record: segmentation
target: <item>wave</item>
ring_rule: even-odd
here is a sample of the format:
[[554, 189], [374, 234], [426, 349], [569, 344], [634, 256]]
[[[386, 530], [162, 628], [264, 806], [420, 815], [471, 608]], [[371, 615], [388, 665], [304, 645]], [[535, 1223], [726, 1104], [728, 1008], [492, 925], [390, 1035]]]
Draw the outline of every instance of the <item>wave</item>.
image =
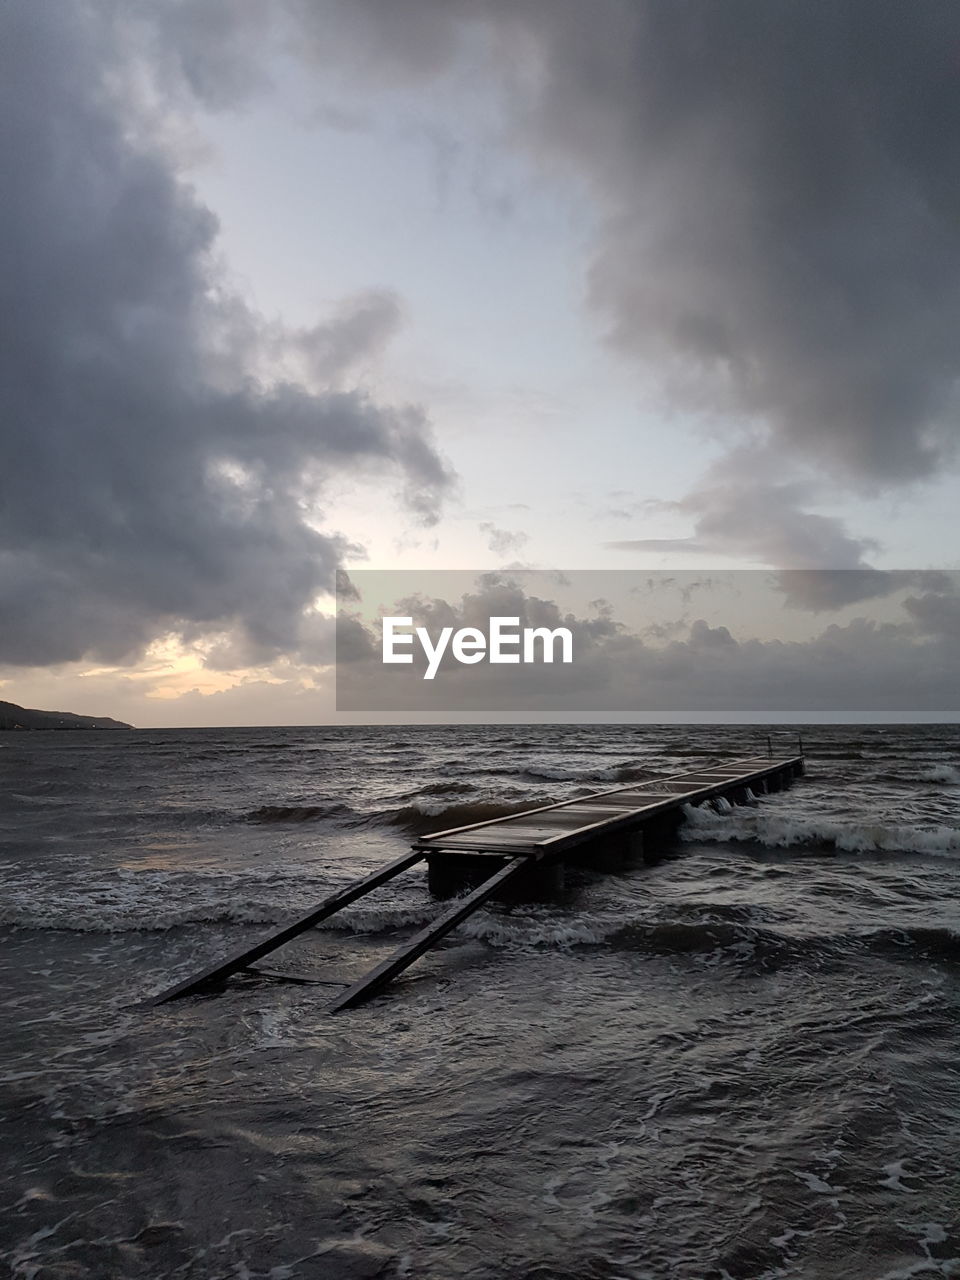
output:
[[[78, 810], [79, 818], [72, 812], [67, 820], [72, 830], [83, 830], [86, 834], [102, 836], [123, 833], [151, 831], [157, 833], [175, 829], [179, 831], [230, 825], [237, 820], [237, 813], [231, 809], [195, 808], [174, 804], [164, 807], [112, 807], [105, 803], [96, 809], [82, 808]], [[48, 796], [19, 799], [15, 793], [0, 794], [0, 819], [13, 825], [14, 821], [36, 823], [56, 821], [61, 829], [66, 825], [62, 809], [70, 803], [68, 798]]]
[[23, 806], [57, 803], [67, 803], [76, 797], [90, 795], [96, 790], [93, 785], [78, 779], [59, 779], [31, 782], [25, 780], [15, 788], [10, 788], [3, 793], [8, 800]]
[[544, 763], [527, 764], [518, 776], [534, 781], [607, 782], [629, 781], [663, 776], [654, 774], [646, 767], [629, 760], [616, 765], [600, 766], [565, 765]]
[[325, 819], [359, 817], [354, 809], [342, 802], [324, 805], [264, 805], [246, 814], [245, 819], [250, 822], [261, 823], [292, 823], [314, 821]]
[[479, 789], [473, 784], [461, 782], [436, 782], [396, 797], [397, 803], [371, 809], [357, 809], [344, 803], [286, 804], [266, 804], [244, 814], [241, 820], [257, 824], [292, 824], [312, 822], [331, 822], [342, 828], [383, 825], [398, 827], [413, 835], [509, 816], [526, 811], [533, 806], [554, 803], [551, 797], [532, 797], [521, 789], [512, 789], [516, 798], [480, 799], [469, 798]]
[[915, 926], [905, 929], [880, 929], [862, 936], [863, 943], [871, 950], [894, 956], [915, 950], [922, 955], [936, 960], [960, 961], [960, 933], [947, 928]]
[[[389, 823], [414, 834], [423, 834], [514, 815], [529, 810], [531, 806], [531, 799], [527, 798], [513, 802], [499, 801], [473, 801], [449, 804], [423, 799], [389, 812], [386, 816]], [[545, 805], [553, 802], [547, 798], [541, 798], [537, 803]]]
[[924, 826], [851, 820], [847, 821], [816, 817], [810, 819], [739, 809], [720, 815], [710, 808], [685, 805], [686, 822], [679, 834], [684, 842], [750, 842], [769, 848], [808, 848], [822, 851], [912, 853], [951, 857], [960, 854], [960, 829], [944, 826]]
[[451, 795], [471, 792], [477, 790], [476, 784], [462, 781], [448, 781], [429, 784], [418, 789], [420, 795]]
[[960, 785], [960, 769], [947, 764], [935, 764], [919, 770], [919, 781], [939, 783], [950, 785]]
[[418, 903], [410, 904], [362, 905], [348, 907], [323, 923], [321, 927], [332, 931], [362, 934], [390, 932], [402, 928], [418, 928], [429, 924], [448, 908], [449, 903], [432, 899], [427, 899]]
[[468, 795], [479, 790], [476, 784], [463, 781], [443, 781], [425, 785], [403, 794], [398, 799], [405, 803], [416, 802], [420, 797]]
[[35, 904], [8, 904], [0, 908], [0, 926], [44, 931], [115, 934], [120, 933], [164, 932], [181, 926], [231, 924], [272, 926], [280, 924], [286, 915], [267, 903], [255, 904], [244, 896], [212, 902], [168, 905], [134, 903], [110, 908], [94, 903], [86, 907], [74, 903], [55, 904], [39, 901]]
[[945, 786], [960, 786], [960, 769], [944, 762], [918, 766], [907, 764], [899, 766], [896, 770], [889, 770], [876, 773], [869, 777], [868, 781], [881, 784], [891, 784], [906, 788], [912, 788], [921, 783], [933, 783]]
[[189, 871], [158, 869], [120, 869], [95, 877], [79, 872], [69, 875], [53, 890], [44, 871], [8, 879], [0, 906], [0, 926], [86, 933], [158, 932], [189, 924], [275, 924], [294, 917], [346, 881], [340, 877], [333, 884], [328, 870], [306, 860], [267, 869], [231, 871], [196, 868]]
[[797, 939], [770, 930], [735, 922], [717, 920], [699, 921], [673, 920], [629, 924], [621, 928], [607, 941], [612, 949], [671, 955], [723, 951], [733, 951], [739, 958], [760, 962], [768, 967], [779, 967], [790, 959], [798, 960], [820, 949], [823, 941], [815, 938]]
[[915, 959], [960, 960], [960, 935], [946, 928], [924, 927], [900, 929], [880, 929], [856, 933], [793, 936], [772, 930], [728, 922], [710, 921], [697, 923], [673, 922], [627, 927], [609, 941], [613, 947], [673, 954], [721, 950], [729, 951], [768, 967], [812, 959], [844, 959], [863, 951], [906, 960]]
[[[815, 755], [817, 761], [837, 761], [860, 760], [875, 758], [881, 754], [875, 749], [871, 749], [868, 754], [861, 750], [849, 749], [841, 749], [833, 750], [817, 748]], [[889, 752], [884, 754], [890, 755], [895, 753]]]
[[502, 950], [599, 948], [617, 952], [633, 952], [664, 956], [712, 955], [770, 970], [793, 964], [850, 961], [865, 952], [908, 963], [913, 961], [960, 962], [960, 933], [941, 927], [884, 928], [857, 933], [793, 934], [748, 919], [755, 909], [742, 906], [743, 920], [712, 918], [725, 913], [715, 905], [705, 906], [706, 918], [639, 919], [625, 922], [621, 916], [554, 919], [524, 919], [488, 913], [476, 915], [460, 926], [460, 933]]
[[[488, 906], [463, 922], [452, 936], [453, 943], [467, 939], [512, 953], [593, 949], [683, 958], [703, 957], [711, 963], [732, 963], [770, 971], [794, 964], [854, 963], [866, 953], [901, 963], [960, 963], [960, 933], [947, 927], [928, 926], [888, 927], [836, 933], [800, 933], [785, 911], [761, 904], [691, 902], [674, 904], [659, 916], [626, 918], [620, 911], [564, 913], [539, 905], [520, 912]], [[158, 933], [186, 926], [278, 926], [302, 910], [303, 879], [290, 875], [290, 901], [278, 901], [272, 893], [277, 877], [273, 872], [234, 878], [213, 874], [175, 885], [166, 878], [132, 876], [111, 884], [75, 885], [52, 901], [45, 883], [24, 886], [0, 907], [0, 925], [10, 928], [97, 934]], [[435, 920], [451, 904], [424, 895], [398, 902], [354, 904], [321, 924], [318, 931], [355, 935], [409, 933]], [[318, 898], [332, 886], [315, 886]]]

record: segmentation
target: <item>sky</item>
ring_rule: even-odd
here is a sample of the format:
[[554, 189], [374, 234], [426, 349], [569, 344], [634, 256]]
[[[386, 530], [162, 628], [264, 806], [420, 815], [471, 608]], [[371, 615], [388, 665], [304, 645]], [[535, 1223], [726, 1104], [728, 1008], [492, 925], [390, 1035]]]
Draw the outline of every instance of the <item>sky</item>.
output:
[[[3, 173], [0, 387], [0, 699], [154, 726], [335, 722], [334, 589], [336, 570], [657, 573], [801, 569], [813, 576], [782, 580], [784, 636], [761, 635], [744, 614], [699, 619], [683, 600], [658, 635], [625, 613], [610, 619], [618, 647], [599, 656], [608, 686], [626, 659], [657, 683], [657, 644], [679, 646], [703, 664], [704, 627], [726, 626], [745, 664], [759, 660], [751, 644], [795, 643], [798, 671], [821, 671], [831, 644], [857, 656], [866, 688], [914, 666], [930, 674], [916, 707], [955, 711], [960, 617], [955, 570], [960, 353], [960, 11], [951, 0], [677, 0], [175, 0], [161, 6], [142, 0], [10, 0], [0, 14]], [[576, 714], [610, 716], [607, 694]], [[880, 589], [875, 572], [913, 572]]]

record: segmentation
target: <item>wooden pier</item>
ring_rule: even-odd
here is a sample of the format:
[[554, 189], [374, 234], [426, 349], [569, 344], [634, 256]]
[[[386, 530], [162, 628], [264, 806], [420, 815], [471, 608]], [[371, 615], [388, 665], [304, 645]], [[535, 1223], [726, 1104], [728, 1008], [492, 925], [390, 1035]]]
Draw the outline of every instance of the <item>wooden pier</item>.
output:
[[563, 866], [569, 859], [604, 869], [652, 851], [672, 838], [683, 819], [682, 806], [722, 799], [734, 804], [748, 803], [752, 797], [780, 790], [805, 771], [803, 755], [778, 759], [759, 757], [704, 767], [653, 781], [625, 785], [569, 801], [534, 808], [517, 814], [424, 835], [414, 843], [412, 852], [334, 894], [277, 932], [145, 1001], [151, 1006], [216, 987], [238, 972], [257, 973], [254, 962], [421, 861], [427, 861], [430, 889], [439, 896], [450, 896], [467, 886], [472, 890], [398, 949], [393, 955], [336, 997], [326, 1010], [333, 1013], [367, 1000], [489, 899], [506, 891], [556, 889], [562, 884]]

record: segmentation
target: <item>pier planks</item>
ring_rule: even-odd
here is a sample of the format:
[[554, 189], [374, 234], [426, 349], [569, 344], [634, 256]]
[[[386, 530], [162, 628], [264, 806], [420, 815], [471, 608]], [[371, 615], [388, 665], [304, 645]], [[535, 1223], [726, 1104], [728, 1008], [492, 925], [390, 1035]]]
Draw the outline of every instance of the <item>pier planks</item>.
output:
[[656, 824], [664, 815], [677, 814], [683, 804], [729, 794], [737, 795], [753, 785], [762, 790], [777, 790], [789, 779], [803, 772], [803, 756], [782, 759], [754, 758], [699, 769], [661, 779], [628, 784], [569, 801], [533, 808], [521, 813], [430, 834], [417, 839], [412, 852], [325, 899], [306, 914], [257, 943], [180, 982], [143, 1003], [152, 1006], [201, 991], [249, 968], [254, 962], [428, 856], [468, 857], [486, 853], [506, 862], [476, 888], [333, 1001], [327, 1012], [336, 1012], [358, 1004], [372, 996], [531, 864], [555, 861], [584, 842], [643, 829], [646, 823]]
[[634, 783], [581, 798], [542, 807], [519, 814], [425, 835], [414, 846], [428, 853], [526, 853], [530, 855], [556, 855], [587, 840], [632, 829], [661, 814], [677, 810], [683, 803], [695, 802], [759, 783], [769, 777], [792, 776], [802, 769], [802, 757], [782, 759], [753, 758], [715, 767], [711, 766], [651, 782]]

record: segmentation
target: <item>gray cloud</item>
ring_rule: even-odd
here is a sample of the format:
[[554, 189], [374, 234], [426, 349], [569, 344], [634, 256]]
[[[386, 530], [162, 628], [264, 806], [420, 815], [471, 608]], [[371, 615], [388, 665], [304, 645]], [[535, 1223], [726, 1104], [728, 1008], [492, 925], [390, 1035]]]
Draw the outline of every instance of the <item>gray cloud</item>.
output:
[[[950, 575], [939, 571], [919, 570], [881, 570], [865, 568], [852, 570], [796, 569], [774, 574], [774, 580], [783, 592], [788, 606], [819, 612], [833, 611], [853, 604], [887, 598], [910, 587], [940, 591], [953, 591]], [[903, 602], [905, 610], [911, 613], [909, 600]]]
[[[618, 348], [663, 376], [669, 393], [688, 405], [759, 422], [779, 452], [815, 461], [847, 483], [870, 485], [924, 478], [954, 457], [960, 345], [960, 228], [954, 136], [960, 113], [960, 9], [948, 0], [724, 0], [596, 0], [327, 0], [264, 6], [255, 0], [47, 6], [14, 0], [3, 8], [1, 159], [10, 181], [0, 222], [3, 416], [0, 437], [0, 656], [10, 662], [55, 662], [88, 654], [119, 662], [170, 626], [196, 634], [237, 625], [240, 651], [265, 655], [300, 645], [304, 607], [330, 580], [346, 541], [307, 522], [326, 475], [346, 469], [397, 473], [414, 513], [429, 521], [448, 479], [418, 410], [379, 407], [348, 385], [400, 323], [398, 300], [377, 291], [359, 295], [329, 320], [293, 333], [265, 324], [228, 291], [213, 262], [217, 223], [179, 179], [169, 153], [153, 145], [143, 99], [192, 96], [223, 110], [264, 84], [269, 42], [295, 32], [301, 53], [358, 79], [410, 85], [484, 57], [506, 91], [511, 136], [542, 162], [588, 178], [602, 203], [603, 223], [589, 276], [590, 295]], [[629, 550], [695, 548], [811, 569], [827, 565], [860, 571], [841, 580], [874, 595], [867, 558], [873, 547], [834, 518], [809, 512], [817, 482], [773, 478], [746, 460], [741, 477], [715, 470], [680, 504], [695, 526], [692, 541], [625, 540]], [[827, 579], [808, 578], [814, 603]]]
[[769, 452], [750, 457], [745, 449], [738, 449], [709, 468], [702, 482], [683, 499], [668, 503], [650, 503], [649, 507], [693, 517], [694, 533], [689, 537], [624, 539], [606, 543], [607, 548], [642, 554], [666, 552], [757, 559], [779, 567], [775, 578], [789, 606], [820, 612], [887, 596], [910, 586], [933, 590], [944, 590], [945, 575], [936, 571], [874, 569], [865, 557], [881, 548], [876, 540], [851, 536], [843, 520], [803, 509], [816, 495], [816, 486], [809, 481], [776, 481], [777, 463]]
[[532, 28], [542, 35], [546, 76], [529, 124], [535, 137], [591, 174], [610, 203], [610, 213], [590, 276], [592, 300], [612, 317], [611, 338], [622, 349], [668, 371], [670, 390], [698, 407], [757, 417], [792, 451], [840, 466], [853, 481], [902, 480], [927, 475], [954, 451], [960, 350], [960, 235], [954, 131], [960, 122], [960, 11], [946, 0], [924, 0], [908, 6], [886, 0], [763, 0], [692, 3], [609, 3], [595, 7], [540, 4], [526, 6]]
[[274, 375], [279, 368], [292, 380], [306, 386], [326, 389], [347, 384], [360, 366], [381, 354], [402, 325], [402, 307], [396, 295], [390, 290], [367, 290], [340, 301], [332, 317], [313, 326], [293, 330], [277, 322], [267, 324], [241, 305], [235, 308], [231, 335], [234, 360], [240, 359], [245, 370], [262, 370], [265, 375]]
[[545, 161], [587, 176], [604, 202], [606, 218], [589, 277], [592, 301], [610, 317], [610, 341], [665, 375], [670, 391], [693, 405], [759, 419], [790, 451], [830, 461], [855, 482], [900, 481], [925, 476], [954, 452], [960, 348], [960, 231], [955, 134], [960, 121], [960, 11], [951, 0], [845, 0], [683, 0], [599, 0], [588, 7], [577, 0], [353, 0], [319, 5], [290, 0], [313, 54], [327, 62], [345, 43], [357, 73], [410, 79], [438, 74], [494, 50], [489, 69], [508, 86], [512, 134]]
[[[960, 8], [950, 0], [723, 0], [596, 0], [350, 0], [321, 6], [290, 0], [317, 57], [330, 60], [331, 29], [350, 51], [355, 68], [403, 84], [489, 58], [490, 81], [505, 86], [509, 135], [545, 165], [586, 178], [599, 198], [603, 221], [588, 273], [588, 299], [608, 321], [607, 339], [659, 381], [669, 401], [706, 414], [737, 443], [746, 422], [765, 435], [782, 459], [818, 464], [833, 483], [867, 491], [931, 477], [956, 461], [960, 374], [960, 173], [953, 138], [960, 123]], [[700, 486], [687, 503], [699, 526], [693, 541], [656, 544], [659, 550], [723, 551], [784, 566], [866, 567], [871, 542], [848, 533], [837, 519], [812, 512], [817, 484], [790, 480], [755, 494], [749, 462], [735, 493]]]
[[700, 483], [679, 502], [648, 503], [647, 507], [684, 515], [693, 519], [694, 531], [690, 537], [622, 539], [605, 544], [620, 551], [710, 554], [759, 560], [786, 569], [811, 569], [821, 567], [843, 570], [868, 568], [865, 555], [880, 548], [876, 541], [851, 536], [840, 518], [804, 510], [817, 494], [815, 482], [781, 479], [783, 467], [770, 450], [738, 448], [709, 468]]
[[[901, 612], [885, 610], [895, 621], [861, 615], [842, 625], [834, 623], [805, 639], [759, 638], [743, 631], [743, 603], [735, 592], [719, 591], [712, 603], [724, 606], [725, 621], [700, 618], [632, 627], [621, 621], [608, 601], [596, 601], [595, 617], [532, 594], [510, 575], [486, 574], [458, 598], [412, 596], [389, 605], [381, 598], [386, 579], [370, 574], [377, 598], [389, 613], [411, 617], [435, 637], [440, 626], [472, 626], [486, 632], [490, 617], [519, 617], [521, 626], [567, 626], [573, 634], [573, 665], [465, 666], [444, 660], [433, 683], [422, 680], [420, 666], [382, 666], [377, 628], [361, 623], [359, 613], [349, 615], [345, 646], [353, 660], [337, 667], [338, 708], [367, 713], [474, 711], [494, 717], [533, 713], [563, 716], [634, 713], [692, 720], [709, 713], [762, 720], [779, 714], [847, 717], [890, 713], [935, 717], [956, 714], [960, 674], [960, 648], [956, 645], [958, 575], [939, 575], [941, 591], [908, 598]], [[782, 587], [771, 573], [765, 611], [751, 614], [754, 623], [773, 624], [781, 611]], [[680, 603], [682, 578], [672, 588]]]
[[[663, 378], [672, 397], [710, 412], [757, 419], [790, 453], [829, 462], [857, 485], [926, 477], [955, 453], [960, 359], [960, 228], [954, 135], [960, 120], [960, 11], [951, 0], [724, 0], [595, 0], [300, 0], [273, 9], [277, 29], [295, 30], [297, 49], [329, 72], [349, 68], [349, 80], [408, 87], [456, 68], [482, 72], [506, 94], [508, 133], [542, 162], [587, 177], [602, 201], [603, 224], [589, 276], [590, 298], [609, 319], [609, 340]], [[160, 13], [151, 9], [153, 36], [183, 83], [215, 105], [250, 91], [258, 79], [251, 51], [265, 40], [262, 5], [185, 0]]]
[[960, 596], [945, 589], [933, 589], [920, 596], [907, 598], [904, 607], [922, 633], [942, 638], [955, 644], [960, 644]]
[[[0, 161], [8, 181], [0, 221], [0, 315], [3, 324], [0, 537], [0, 658], [13, 665], [54, 663], [92, 655], [110, 663], [130, 659], [158, 634], [176, 628], [191, 636], [235, 626], [247, 651], [266, 657], [305, 643], [303, 609], [332, 583], [335, 564], [350, 545], [344, 537], [315, 529], [318, 498], [330, 473], [395, 474], [416, 516], [431, 521], [449, 479], [420, 410], [383, 407], [344, 385], [354, 368], [376, 354], [400, 322], [396, 298], [375, 292], [359, 296], [314, 329], [287, 333], [263, 322], [232, 294], [215, 267], [216, 221], [180, 179], [169, 153], [149, 141], [153, 121], [133, 95], [127, 49], [116, 44], [137, 11], [94, 5], [46, 6], [15, 0], [2, 8]], [[181, 75], [209, 97], [226, 103], [250, 83], [243, 24], [258, 25], [257, 6], [240, 5], [227, 16], [215, 6], [172, 5], [163, 19], [192, 32], [201, 19], [208, 37]], [[151, 71], [162, 80], [163, 59]]]
[[570, 612], [562, 610], [556, 602], [528, 592], [519, 581], [508, 573], [490, 572], [478, 575], [476, 588], [466, 592], [455, 602], [419, 594], [400, 599], [395, 606], [396, 612], [415, 614], [424, 626], [434, 629], [449, 625], [456, 627], [469, 626], [484, 629], [492, 616], [519, 617], [521, 627], [569, 627], [579, 645], [592, 645], [602, 638], [614, 635], [619, 628], [602, 601], [594, 602], [596, 617], [579, 618]]
[[494, 554], [504, 557], [512, 553], [519, 553], [529, 540], [529, 535], [522, 531], [510, 531], [497, 526], [492, 522], [487, 521], [479, 523], [479, 529], [487, 538], [487, 545]]

